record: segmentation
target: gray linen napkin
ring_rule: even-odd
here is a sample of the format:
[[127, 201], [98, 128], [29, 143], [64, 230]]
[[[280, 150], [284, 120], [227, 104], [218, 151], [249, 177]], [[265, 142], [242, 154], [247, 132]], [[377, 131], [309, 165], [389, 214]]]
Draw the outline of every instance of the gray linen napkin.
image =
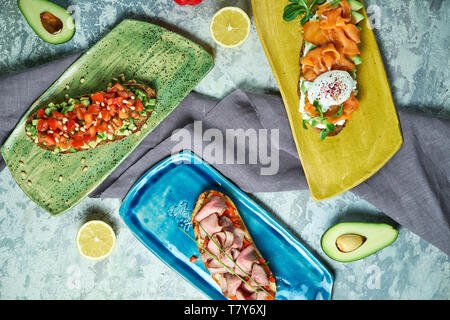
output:
[[[218, 170], [246, 192], [271, 192], [304, 189], [308, 187], [298, 157], [282, 101], [278, 95], [264, 95], [247, 93], [237, 90], [224, 99], [220, 101], [192, 92], [182, 102], [100, 186], [91, 195], [92, 197], [123, 198], [135, 182], [157, 162], [186, 147], [172, 137], [174, 130], [183, 128], [191, 137], [189, 149], [197, 153], [212, 145], [210, 141], [206, 141], [193, 130], [201, 124], [203, 134], [210, 128], [224, 135], [227, 129], [249, 129], [257, 132], [267, 130], [268, 137], [277, 130], [279, 136], [278, 143], [268, 145], [269, 152], [278, 153], [279, 165], [277, 175], [262, 175], [261, 170], [268, 167], [268, 163], [248, 164], [249, 156], [256, 151], [253, 146], [243, 141], [232, 150], [224, 150], [224, 155], [242, 147], [246, 148], [247, 164], [238, 164], [236, 158], [231, 159], [231, 164], [215, 162], [219, 158], [214, 154], [200, 154]], [[399, 115], [404, 137], [404, 144], [400, 150], [378, 173], [351, 191], [372, 204], [403, 226], [430, 242], [447, 254], [450, 254], [450, 138], [450, 121], [408, 112], [400, 111]], [[6, 139], [21, 115], [29, 106], [78, 56], [78, 54], [0, 80], [0, 109], [3, 115], [0, 119], [0, 144]], [[0, 161], [0, 170], [4, 168], [4, 163]]]

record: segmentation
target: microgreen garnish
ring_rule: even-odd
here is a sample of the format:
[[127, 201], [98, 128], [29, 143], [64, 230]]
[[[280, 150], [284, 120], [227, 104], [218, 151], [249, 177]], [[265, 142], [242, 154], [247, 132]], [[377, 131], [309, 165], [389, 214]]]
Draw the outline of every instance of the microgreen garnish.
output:
[[307, 119], [303, 119], [303, 128], [308, 129], [307, 125], [308, 123], [311, 127], [315, 127], [319, 124], [321, 124], [325, 125], [325, 128], [321, 130], [320, 136], [320, 140], [324, 140], [329, 133], [335, 131], [335, 125], [327, 120], [329, 119], [342, 116], [343, 114], [344, 105], [342, 103], [340, 106], [337, 112], [332, 116], [328, 117], [324, 117], [324, 113], [323, 112], [322, 107], [317, 100], [314, 100], [313, 105], [314, 106], [317, 113], [319, 113], [319, 116], [313, 118]]
[[323, 4], [326, 0], [288, 0], [292, 4], [287, 5], [284, 9], [283, 19], [288, 22], [293, 20], [299, 16], [303, 16], [301, 20], [301, 24], [302, 26], [314, 16], [312, 10], [315, 5], [319, 5]]

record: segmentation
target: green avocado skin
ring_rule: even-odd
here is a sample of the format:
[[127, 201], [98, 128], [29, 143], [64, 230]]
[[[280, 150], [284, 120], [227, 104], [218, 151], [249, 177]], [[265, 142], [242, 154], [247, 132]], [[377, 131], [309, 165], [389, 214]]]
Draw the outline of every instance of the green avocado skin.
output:
[[[398, 231], [390, 225], [381, 223], [349, 222], [343, 222], [335, 225], [330, 228], [322, 235], [321, 242], [321, 246], [326, 255], [334, 260], [341, 262], [351, 262], [365, 258], [390, 245], [397, 239]], [[339, 250], [336, 245], [336, 239], [340, 236], [346, 234], [357, 234], [366, 238], [366, 241], [358, 248], [351, 252], [344, 253]]]
[[[73, 36], [75, 32], [75, 25], [74, 20], [67, 10], [47, 0], [18, 0], [18, 6], [21, 12], [30, 26], [40, 38], [46, 42], [53, 44], [60, 44], [69, 41]], [[43, 27], [40, 16], [41, 12], [48, 12], [59, 18], [63, 23], [63, 28], [58, 34], [51, 34]]]

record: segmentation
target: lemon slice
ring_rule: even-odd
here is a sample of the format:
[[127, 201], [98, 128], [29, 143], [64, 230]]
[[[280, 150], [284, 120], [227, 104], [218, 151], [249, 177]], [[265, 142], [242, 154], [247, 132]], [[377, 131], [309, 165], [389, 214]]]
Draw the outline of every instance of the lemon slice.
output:
[[116, 239], [114, 231], [109, 225], [102, 221], [98, 220], [91, 220], [83, 225], [79, 230], [76, 237], [76, 242], [77, 248], [80, 254], [87, 259], [96, 261], [104, 259], [111, 254], [115, 246]]
[[210, 26], [210, 32], [213, 39], [216, 43], [225, 48], [233, 48], [242, 45], [248, 38], [250, 34], [251, 24], [250, 18], [248, 16], [243, 10], [237, 7], [230, 7], [225, 7], [216, 12], [211, 21]]

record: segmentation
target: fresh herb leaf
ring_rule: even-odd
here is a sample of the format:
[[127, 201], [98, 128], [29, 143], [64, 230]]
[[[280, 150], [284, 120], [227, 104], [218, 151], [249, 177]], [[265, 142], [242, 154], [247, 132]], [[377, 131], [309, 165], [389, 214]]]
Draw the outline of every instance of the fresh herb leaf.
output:
[[298, 4], [296, 3], [294, 3], [289, 5], [284, 8], [283, 19], [288, 22], [293, 20], [299, 16], [300, 15], [305, 13], [305, 9]]
[[329, 132], [329, 130], [327, 129], [323, 129], [320, 134], [320, 139], [323, 140], [326, 138]]
[[328, 132], [333, 132], [335, 131], [335, 127], [333, 123], [329, 122], [326, 122], [326, 128], [330, 131]]
[[306, 14], [301, 20], [301, 24], [302, 26], [310, 20], [314, 15], [314, 14], [310, 12]]
[[310, 121], [310, 125], [313, 127], [316, 127], [319, 123], [320, 122], [316, 119], [314, 118]]
[[335, 116], [335, 117], [339, 117], [343, 115], [344, 105], [345, 104], [341, 104], [341, 105], [338, 111]]
[[316, 117], [311, 119], [305, 120], [303, 120], [303, 127], [305, 128], [307, 122], [311, 127], [315, 127], [319, 124], [322, 124], [326, 126], [326, 128], [321, 130], [320, 135], [320, 140], [324, 140], [330, 132], [334, 132], [336, 128], [334, 124], [328, 121], [328, 119], [341, 116], [343, 114], [344, 106], [342, 103], [341, 105], [335, 115], [334, 115], [330, 117], [324, 117], [322, 107], [317, 100], [314, 100], [313, 105], [314, 106], [317, 113], [320, 115]]
[[323, 119], [323, 113], [322, 108], [317, 100], [314, 100], [313, 105], [315, 108], [317, 113], [318, 112], [320, 116], [320, 119]]
[[303, 122], [303, 128], [306, 130], [308, 130], [307, 123], [308, 125], [308, 120], [307, 119], [303, 119], [302, 124]]
[[323, 4], [326, 0], [311, 0], [313, 1], [305, 0], [289, 0], [290, 4], [285, 7], [283, 15], [283, 19], [288, 22], [293, 20], [299, 16], [302, 16], [301, 23], [302, 26], [311, 19], [315, 15], [312, 12], [312, 8], [317, 4]]

